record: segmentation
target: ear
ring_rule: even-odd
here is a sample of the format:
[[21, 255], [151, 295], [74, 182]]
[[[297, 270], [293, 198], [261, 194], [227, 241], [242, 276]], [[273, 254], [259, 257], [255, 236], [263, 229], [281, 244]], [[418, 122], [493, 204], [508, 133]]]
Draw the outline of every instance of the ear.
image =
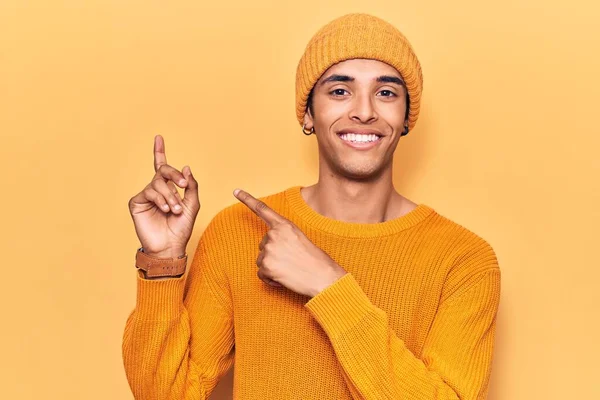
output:
[[404, 131], [405, 132], [407, 132], [408, 128], [408, 119], [406, 119], [404, 124], [403, 125], [403, 130], [402, 135], [405, 135]]
[[303, 121], [306, 128], [307, 129], [311, 129], [314, 125], [313, 117], [312, 116], [310, 112], [310, 108], [309, 110], [308, 107], [304, 115]]

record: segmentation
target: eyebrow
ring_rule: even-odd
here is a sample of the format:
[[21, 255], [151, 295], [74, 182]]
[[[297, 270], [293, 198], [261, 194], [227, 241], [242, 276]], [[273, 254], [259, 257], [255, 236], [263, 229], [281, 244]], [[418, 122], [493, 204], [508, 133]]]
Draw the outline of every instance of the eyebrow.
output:
[[[321, 81], [321, 86], [328, 82], [351, 82], [355, 81], [355, 78], [347, 75], [333, 74]], [[376, 78], [376, 82], [389, 83], [395, 83], [405, 87], [405, 83], [402, 79], [395, 76], [387, 75], [383, 75]]]

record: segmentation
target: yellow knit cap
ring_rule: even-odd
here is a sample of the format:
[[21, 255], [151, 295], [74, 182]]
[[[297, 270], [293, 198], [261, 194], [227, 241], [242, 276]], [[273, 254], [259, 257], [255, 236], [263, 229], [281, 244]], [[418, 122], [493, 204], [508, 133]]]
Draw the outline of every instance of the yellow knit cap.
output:
[[311, 39], [307, 45], [305, 51], [298, 64], [296, 76], [296, 112], [298, 120], [303, 127], [308, 96], [313, 86], [328, 68], [341, 61], [356, 58], [374, 59], [387, 63], [398, 70], [405, 82], [409, 98], [408, 129], [412, 130], [418, 118], [423, 81], [421, 66], [410, 44], [404, 35], [394, 26], [378, 17], [362, 13], [350, 13], [337, 18], [321, 28]]

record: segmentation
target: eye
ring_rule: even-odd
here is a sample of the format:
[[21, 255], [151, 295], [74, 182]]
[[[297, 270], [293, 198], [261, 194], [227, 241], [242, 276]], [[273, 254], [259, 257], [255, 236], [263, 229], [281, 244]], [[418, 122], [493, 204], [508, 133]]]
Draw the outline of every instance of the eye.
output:
[[396, 95], [396, 94], [389, 90], [383, 90], [379, 92], [382, 93], [388, 93], [391, 95], [385, 95], [382, 97], [395, 97]]
[[339, 93], [340, 91], [342, 92], [346, 92], [346, 90], [341, 88], [337, 88], [339, 89], [335, 89], [329, 92], [329, 94], [333, 94], [335, 96], [343, 96], [343, 93]]

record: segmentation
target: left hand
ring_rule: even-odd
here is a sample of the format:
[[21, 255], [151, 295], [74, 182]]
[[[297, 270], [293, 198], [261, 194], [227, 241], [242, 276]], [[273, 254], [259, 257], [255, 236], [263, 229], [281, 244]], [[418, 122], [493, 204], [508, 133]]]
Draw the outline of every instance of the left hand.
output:
[[311, 242], [297, 226], [245, 191], [240, 190], [233, 195], [249, 208], [268, 225], [269, 229], [263, 238], [259, 245], [260, 252], [256, 262], [259, 268], [257, 274], [260, 279], [272, 286], [283, 286], [297, 293], [313, 297], [347, 273], [341, 266], [340, 266], [323, 251]]

